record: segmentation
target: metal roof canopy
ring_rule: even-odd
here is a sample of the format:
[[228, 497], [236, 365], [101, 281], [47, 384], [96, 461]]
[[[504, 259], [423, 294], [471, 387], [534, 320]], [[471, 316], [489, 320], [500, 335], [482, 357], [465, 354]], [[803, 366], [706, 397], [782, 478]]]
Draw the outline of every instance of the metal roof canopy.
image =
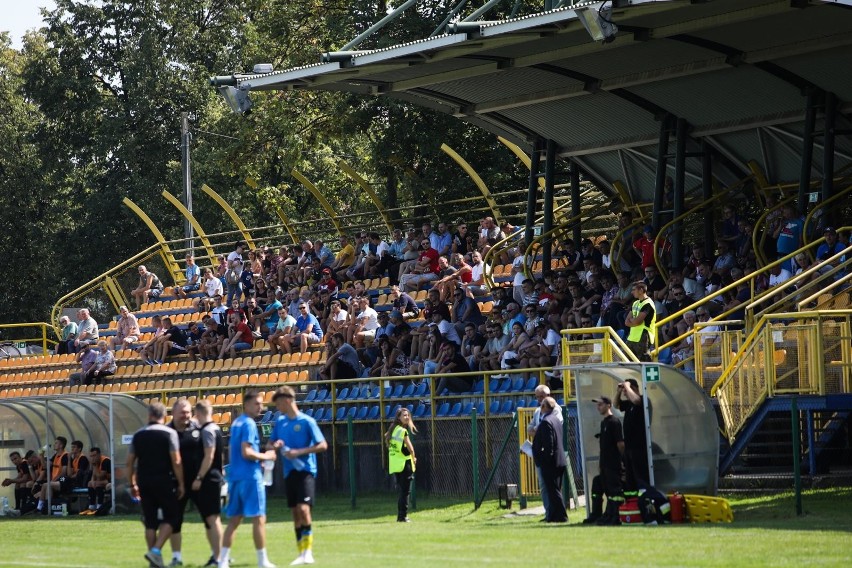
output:
[[[500, 22], [483, 22], [472, 31], [444, 35], [374, 51], [354, 53], [339, 60], [265, 74], [250, 74], [213, 78], [214, 85], [234, 85], [243, 90], [326, 90], [390, 96], [452, 115], [529, 147], [537, 137], [555, 140], [560, 156], [571, 158], [614, 195], [613, 181], [623, 180], [635, 201], [652, 200], [661, 117], [669, 114], [687, 120], [692, 141], [706, 140], [715, 151], [713, 174], [723, 185], [747, 175], [750, 159], [761, 165], [771, 182], [798, 180], [807, 91], [830, 91], [838, 97], [841, 115], [852, 107], [852, 77], [844, 71], [852, 57], [852, 2], [809, 0], [720, 0], [698, 3], [687, 0], [616, 0], [611, 19], [621, 28], [612, 44], [594, 43], [571, 7]], [[836, 138], [836, 170], [852, 163], [852, 139]], [[701, 174], [700, 158], [686, 160], [687, 187], [697, 187]], [[822, 146], [818, 138], [814, 148], [814, 174], [821, 177]]]

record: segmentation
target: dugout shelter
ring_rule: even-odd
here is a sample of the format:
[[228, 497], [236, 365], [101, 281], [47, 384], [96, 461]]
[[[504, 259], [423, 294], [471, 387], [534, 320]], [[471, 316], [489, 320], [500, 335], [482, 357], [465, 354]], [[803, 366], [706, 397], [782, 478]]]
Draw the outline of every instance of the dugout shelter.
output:
[[[133, 396], [118, 394], [87, 394], [83, 395], [39, 396], [0, 400], [0, 446], [3, 460], [0, 464], [0, 477], [15, 477], [14, 467], [8, 459], [10, 452], [18, 451], [23, 457], [28, 450], [43, 451], [48, 459], [53, 454], [52, 445], [57, 436], [63, 436], [68, 439], [69, 448], [72, 441], [79, 440], [83, 442], [85, 456], [91, 447], [99, 447], [103, 455], [111, 459], [113, 470], [112, 503], [116, 503], [115, 496], [124, 490], [123, 465], [126, 461], [128, 444], [133, 433], [147, 424], [147, 407]], [[0, 496], [6, 496], [14, 503], [13, 486], [0, 489]]]
[[624, 417], [615, 405], [617, 385], [629, 379], [635, 379], [640, 386], [645, 416], [651, 484], [664, 492], [676, 491], [712, 495], [717, 493], [719, 450], [717, 421], [711, 400], [692, 379], [674, 367], [647, 363], [626, 363], [570, 367], [576, 381], [577, 397], [576, 402], [579, 424], [578, 450], [581, 457], [585, 487], [591, 487], [592, 478], [599, 472], [599, 443], [596, 436], [600, 431], [601, 417], [593, 400], [603, 395], [614, 400], [613, 412], [620, 420]]

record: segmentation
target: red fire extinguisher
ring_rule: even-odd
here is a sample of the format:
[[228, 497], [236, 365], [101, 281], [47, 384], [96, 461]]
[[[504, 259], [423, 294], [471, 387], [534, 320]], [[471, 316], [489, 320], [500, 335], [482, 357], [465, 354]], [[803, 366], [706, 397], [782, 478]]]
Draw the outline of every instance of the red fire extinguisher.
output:
[[671, 508], [671, 521], [673, 524], [678, 523], [685, 523], [685, 500], [682, 494], [675, 492], [669, 496], [669, 500]]

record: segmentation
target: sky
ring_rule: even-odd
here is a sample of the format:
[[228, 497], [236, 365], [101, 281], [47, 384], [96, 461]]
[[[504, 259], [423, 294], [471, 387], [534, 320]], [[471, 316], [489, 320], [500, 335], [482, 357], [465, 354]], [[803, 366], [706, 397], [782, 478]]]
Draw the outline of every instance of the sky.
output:
[[30, 29], [37, 28], [43, 25], [39, 9], [40, 7], [55, 8], [53, 0], [0, 0], [0, 31], [6, 31], [10, 32], [13, 48], [20, 48], [24, 33]]

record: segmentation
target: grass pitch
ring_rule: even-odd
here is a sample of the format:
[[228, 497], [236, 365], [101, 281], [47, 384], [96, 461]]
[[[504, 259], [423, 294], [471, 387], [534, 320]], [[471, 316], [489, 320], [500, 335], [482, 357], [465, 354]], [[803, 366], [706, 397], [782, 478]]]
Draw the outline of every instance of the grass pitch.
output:
[[[852, 559], [852, 488], [807, 492], [803, 498], [805, 515], [797, 518], [792, 495], [732, 499], [735, 521], [728, 525], [684, 525], [657, 527], [587, 527], [580, 524], [585, 512], [571, 511], [569, 525], [556, 526], [538, 523], [540, 517], [512, 515], [497, 507], [496, 500], [488, 501], [476, 512], [471, 504], [421, 498], [409, 524], [395, 523], [395, 495], [363, 497], [354, 511], [346, 498], [320, 496], [314, 518], [316, 566], [326, 567], [375, 567], [536, 566], [798, 566], [849, 566]], [[146, 567], [142, 526], [136, 517], [122, 516], [111, 518], [40, 518], [0, 519], [0, 567]], [[270, 499], [267, 549], [271, 560], [283, 568], [296, 556], [292, 524], [283, 500]], [[209, 556], [201, 523], [189, 512], [184, 527], [184, 566], [201, 566]], [[239, 529], [232, 553], [237, 566], [249, 568], [257, 566], [248, 524]], [[170, 549], [166, 547], [163, 557], [170, 558]]]

